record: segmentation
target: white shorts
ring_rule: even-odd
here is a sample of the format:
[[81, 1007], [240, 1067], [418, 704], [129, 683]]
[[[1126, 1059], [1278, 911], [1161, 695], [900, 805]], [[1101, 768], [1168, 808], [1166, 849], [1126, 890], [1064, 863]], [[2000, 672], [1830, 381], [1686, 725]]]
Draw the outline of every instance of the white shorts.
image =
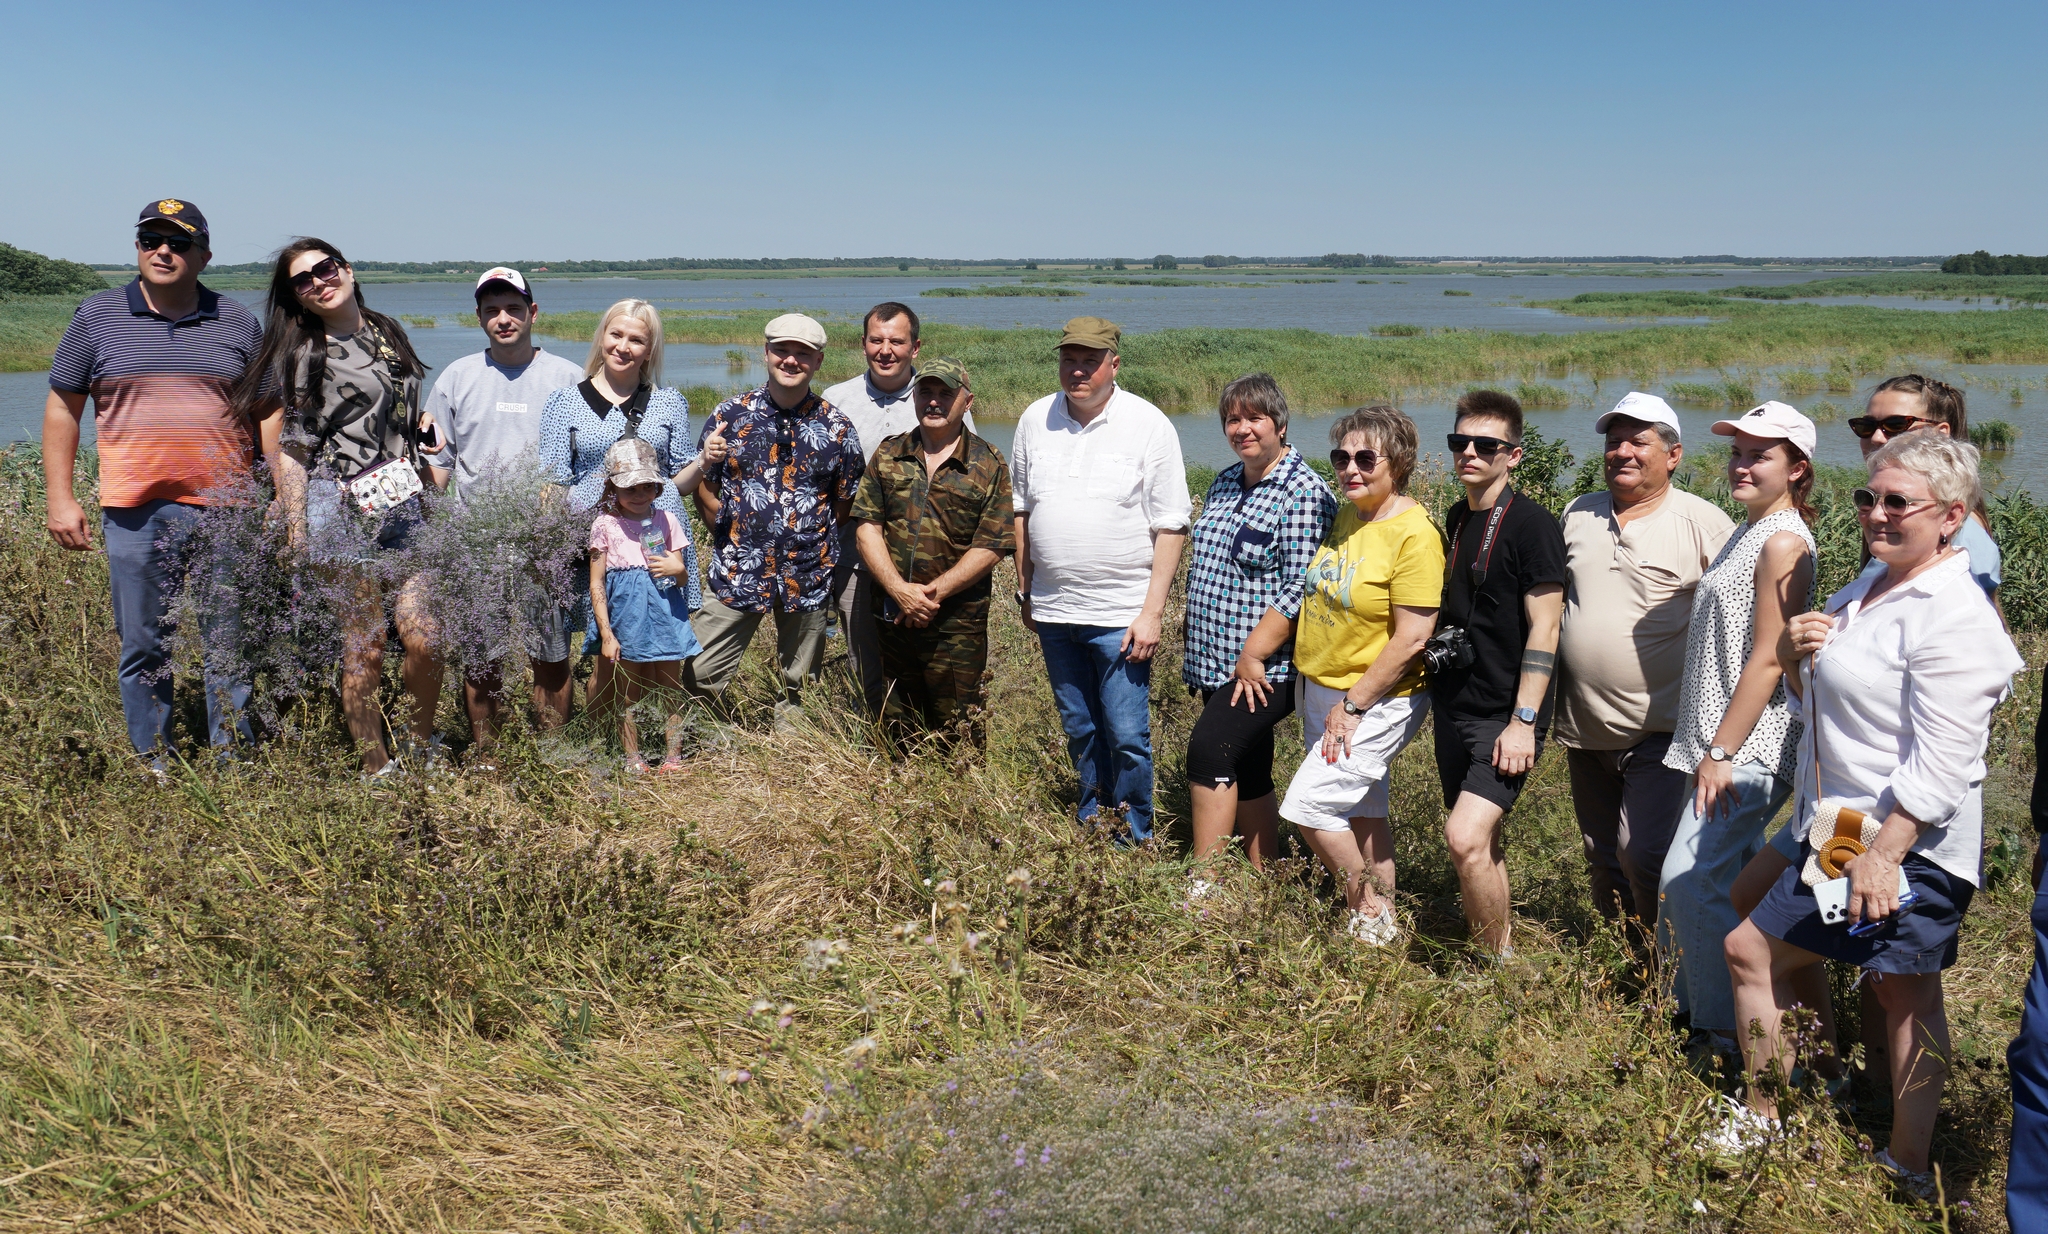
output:
[[1389, 812], [1388, 771], [1393, 760], [1416, 737], [1429, 711], [1428, 693], [1383, 699], [1365, 712], [1351, 738], [1350, 753], [1333, 764], [1326, 761], [1320, 748], [1328, 714], [1345, 693], [1299, 677], [1297, 697], [1307, 754], [1290, 785], [1279, 811], [1281, 817], [1301, 827], [1327, 831], [1349, 831], [1352, 818], [1386, 818]]

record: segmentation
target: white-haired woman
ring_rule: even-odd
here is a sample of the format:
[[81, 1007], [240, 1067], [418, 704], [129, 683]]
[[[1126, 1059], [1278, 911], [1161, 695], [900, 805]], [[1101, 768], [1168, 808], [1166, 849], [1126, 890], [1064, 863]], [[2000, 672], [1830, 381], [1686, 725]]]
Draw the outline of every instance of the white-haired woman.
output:
[[[570, 509], [589, 510], [603, 497], [606, 453], [619, 440], [635, 436], [653, 445], [665, 482], [654, 507], [674, 514], [679, 525], [687, 530], [690, 520], [678, 493], [694, 490], [704, 466], [689, 428], [687, 401], [675, 388], [662, 386], [663, 328], [659, 312], [647, 301], [627, 298], [607, 308], [594, 333], [582, 383], [555, 391], [542, 409], [538, 452], [543, 468], [564, 491]], [[684, 589], [692, 613], [702, 605], [693, 539], [686, 535], [681, 545], [665, 545], [665, 552], [648, 555], [651, 575]], [[542, 632], [569, 658], [578, 631], [587, 632], [589, 599], [582, 597], [554, 617], [563, 630]], [[600, 659], [590, 681], [589, 702], [593, 705], [610, 697], [613, 676], [608, 662]], [[704, 455], [714, 462], [723, 457], [723, 438], [706, 440]]]
[[[1956, 961], [1958, 927], [1981, 877], [1983, 760], [1991, 714], [2023, 663], [1955, 540], [1980, 498], [1977, 450], [1946, 436], [1917, 432], [1897, 438], [1868, 458], [1872, 479], [1855, 496], [1866, 545], [1886, 569], [1859, 577], [1816, 611], [1787, 622], [1779, 653], [1807, 728], [1799, 759], [1796, 816], [1803, 835], [1801, 855], [1725, 942], [1749, 1074], [1774, 1063], [1789, 1075], [1791, 1043], [1781, 1031], [1794, 976], [1831, 958], [1867, 971], [1884, 1011], [1895, 1101], [1891, 1142], [1877, 1159], [1913, 1190], [1931, 1192], [1929, 1149], [1950, 1050], [1940, 973]], [[1807, 824], [1821, 804], [1859, 813], [1878, 824], [1875, 834], [1812, 836]], [[1752, 1084], [1747, 1108], [1732, 1111], [1733, 1139], [1775, 1117], [1775, 1099]], [[1814, 881], [1846, 875], [1846, 921], [1825, 921]]]

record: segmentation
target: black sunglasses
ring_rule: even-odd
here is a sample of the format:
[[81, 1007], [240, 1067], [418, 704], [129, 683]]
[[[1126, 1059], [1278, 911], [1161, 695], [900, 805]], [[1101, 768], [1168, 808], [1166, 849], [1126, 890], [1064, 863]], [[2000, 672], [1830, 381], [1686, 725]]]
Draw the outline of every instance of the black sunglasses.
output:
[[1374, 449], [1366, 449], [1353, 453], [1340, 448], [1333, 448], [1329, 453], [1330, 462], [1335, 470], [1341, 471], [1355, 463], [1362, 472], [1370, 472], [1376, 469], [1386, 456]]
[[1893, 415], [1881, 419], [1867, 416], [1855, 417], [1848, 420], [1848, 426], [1858, 438], [1869, 439], [1881, 428], [1889, 438], [1912, 431], [1918, 426], [1935, 422], [1925, 418], [1903, 415]]
[[333, 280], [341, 268], [341, 263], [333, 257], [328, 257], [308, 269], [290, 277], [289, 284], [295, 293], [304, 294], [312, 289], [316, 280], [323, 282]]
[[181, 255], [190, 252], [195, 246], [195, 242], [192, 238], [167, 236], [157, 233], [144, 231], [137, 234], [136, 241], [138, 248], [145, 252], [151, 252], [160, 246], [167, 247], [172, 253]]
[[1446, 440], [1450, 451], [1454, 456], [1463, 454], [1468, 446], [1475, 448], [1480, 456], [1491, 457], [1503, 450], [1515, 448], [1515, 443], [1489, 436], [1449, 433]]
[[1932, 503], [1933, 499], [1910, 499], [1900, 493], [1887, 493], [1881, 497], [1869, 488], [1857, 488], [1852, 491], [1852, 499], [1859, 512], [1868, 514], [1881, 502], [1888, 517], [1899, 518], [1918, 506]]

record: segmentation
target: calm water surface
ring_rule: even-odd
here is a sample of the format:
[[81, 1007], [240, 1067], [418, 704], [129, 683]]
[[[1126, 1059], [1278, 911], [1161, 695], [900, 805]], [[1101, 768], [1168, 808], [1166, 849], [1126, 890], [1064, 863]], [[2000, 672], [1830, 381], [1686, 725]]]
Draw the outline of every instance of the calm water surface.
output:
[[[1254, 287], [1136, 287], [1075, 284], [1085, 295], [1063, 299], [922, 297], [926, 288], [1016, 281], [1002, 276], [679, 280], [614, 278], [552, 279], [535, 285], [543, 310], [599, 311], [627, 295], [647, 298], [661, 308], [699, 312], [788, 309], [855, 318], [876, 302], [896, 298], [912, 305], [926, 320], [987, 327], [1054, 326], [1082, 312], [1109, 317], [1133, 332], [1186, 327], [1303, 328], [1338, 334], [1361, 334], [1384, 323], [1558, 333], [1635, 328], [1644, 322], [1587, 320], [1520, 305], [1519, 300], [1558, 299], [1588, 291], [1703, 290], [1740, 284], [1780, 285], [1807, 281], [1826, 274], [1736, 272], [1649, 278], [1611, 276], [1431, 274], [1365, 271], [1324, 283], [1294, 283], [1215, 272], [1215, 276], [1262, 284]], [[2001, 467], [2008, 478], [2048, 491], [2048, 367], [1941, 365], [1932, 369], [1966, 387], [1974, 420], [2006, 419], [2025, 430]], [[368, 301], [384, 312], [436, 317], [439, 327], [410, 331], [415, 347], [436, 376], [453, 359], [483, 347], [469, 287], [460, 283], [368, 284]], [[1530, 422], [1569, 443], [1581, 458], [1600, 447], [1592, 419], [1627, 391], [1612, 379], [1600, 387], [1578, 378], [1563, 382], [1575, 397], [1570, 409], [1530, 412]], [[723, 345], [675, 344], [666, 348], [666, 383], [743, 389], [763, 379], [758, 362], [731, 367]], [[0, 441], [37, 438], [48, 384], [45, 373], [0, 374]], [[1187, 459], [1220, 467], [1234, 461], [1212, 413], [1175, 416]], [[1932, 311], [2001, 311], [2000, 305], [1903, 297], [1832, 297], [1810, 303], [1865, 304]], [[1292, 439], [1319, 454], [1338, 409], [1304, 409], [1295, 416]], [[1451, 420], [1449, 403], [1406, 404], [1421, 431], [1424, 449], [1439, 448]], [[1860, 458], [1854, 437], [1840, 421], [1821, 424], [1821, 460], [1852, 465]], [[1711, 441], [1708, 426], [1728, 410], [1678, 406], [1688, 442]], [[1788, 399], [1801, 407], [1829, 401], [1856, 415], [1856, 392]], [[1748, 374], [1759, 397], [1778, 396], [1774, 374]], [[1654, 390], [1685, 381], [1721, 382], [1721, 373], [1672, 374]], [[580, 360], [585, 345], [543, 339], [543, 346]], [[990, 422], [985, 433], [1007, 450], [1012, 427]], [[263, 294], [254, 290], [224, 293], [254, 308]], [[1446, 289], [1473, 293], [1446, 297]]]

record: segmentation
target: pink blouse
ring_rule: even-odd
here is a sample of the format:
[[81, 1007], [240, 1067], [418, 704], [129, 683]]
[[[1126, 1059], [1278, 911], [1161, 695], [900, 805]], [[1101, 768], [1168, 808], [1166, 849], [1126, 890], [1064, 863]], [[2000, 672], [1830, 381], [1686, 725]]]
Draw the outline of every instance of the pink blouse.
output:
[[658, 554], [678, 549], [684, 542], [685, 533], [676, 517], [670, 511], [651, 510], [648, 518], [638, 519], [620, 515], [600, 514], [592, 523], [589, 549], [604, 553], [607, 570], [647, 568], [649, 553]]

